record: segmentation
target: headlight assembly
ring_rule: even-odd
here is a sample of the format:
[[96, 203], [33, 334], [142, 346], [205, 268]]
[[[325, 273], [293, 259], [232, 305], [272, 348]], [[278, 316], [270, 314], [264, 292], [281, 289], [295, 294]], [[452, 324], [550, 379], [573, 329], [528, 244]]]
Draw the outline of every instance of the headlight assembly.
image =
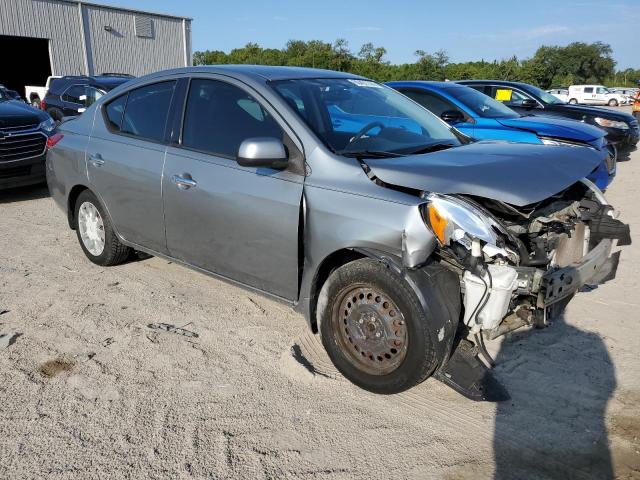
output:
[[624, 130], [628, 130], [629, 126], [626, 122], [622, 121], [617, 121], [604, 118], [600, 117], [597, 117], [593, 120], [599, 125], [605, 127], [612, 128], [616, 128]]
[[39, 128], [45, 132], [49, 133], [53, 131], [55, 129], [56, 125], [55, 121], [51, 118], [48, 118], [39, 124]]
[[503, 246], [496, 233], [502, 229], [495, 221], [473, 205], [456, 198], [435, 194], [426, 195], [425, 221], [438, 240], [441, 246], [451, 246], [454, 242], [459, 244], [471, 251], [474, 238], [483, 242], [482, 251], [488, 257], [502, 256], [517, 264], [519, 263], [519, 255], [508, 248]]
[[493, 229], [491, 220], [472, 206], [456, 199], [435, 194], [431, 194], [427, 196], [428, 202], [425, 215], [427, 223], [442, 245], [447, 246], [454, 242], [460, 243], [469, 249], [473, 238], [477, 238], [492, 245], [497, 243], [497, 235]]
[[561, 139], [546, 137], [539, 137], [539, 138], [543, 145], [560, 146], [584, 147], [593, 148], [590, 145], [581, 143], [568, 141]]

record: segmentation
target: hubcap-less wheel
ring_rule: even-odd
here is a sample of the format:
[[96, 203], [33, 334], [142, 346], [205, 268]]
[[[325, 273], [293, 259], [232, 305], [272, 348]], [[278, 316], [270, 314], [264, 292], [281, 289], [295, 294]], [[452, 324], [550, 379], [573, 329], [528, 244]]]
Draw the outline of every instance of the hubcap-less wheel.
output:
[[346, 289], [337, 302], [333, 317], [333, 325], [335, 337], [349, 362], [364, 372], [374, 375], [386, 375], [397, 369], [402, 363], [406, 355], [408, 343], [406, 323], [403, 315], [393, 300], [382, 292], [368, 286], [363, 285]]
[[78, 225], [80, 236], [85, 247], [93, 256], [98, 256], [103, 253], [105, 245], [105, 232], [103, 220], [97, 208], [91, 202], [85, 202], [81, 204], [78, 213]]

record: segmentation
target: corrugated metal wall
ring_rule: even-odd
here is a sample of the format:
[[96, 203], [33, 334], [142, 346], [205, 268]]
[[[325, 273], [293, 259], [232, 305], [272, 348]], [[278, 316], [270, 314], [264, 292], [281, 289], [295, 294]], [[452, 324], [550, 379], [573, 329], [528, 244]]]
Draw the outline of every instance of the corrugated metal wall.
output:
[[[79, 10], [77, 4], [61, 2], [53, 0], [0, 0], [0, 34], [5, 35], [21, 36], [50, 39], [51, 66], [53, 74], [85, 74], [85, 63], [81, 33], [79, 26]], [[25, 61], [28, 61], [28, 52], [25, 52]]]
[[[129, 73], [137, 76], [163, 69], [189, 65], [191, 61], [190, 20], [121, 10], [89, 4], [79, 4], [57, 0], [0, 0], [0, 35], [11, 35], [49, 39], [53, 75], [84, 74], [98, 74], [104, 72]], [[148, 38], [135, 36], [135, 16], [149, 17], [152, 21], [152, 36]], [[110, 32], [104, 29], [110, 26]], [[87, 51], [88, 59], [84, 56]]]
[[[119, 11], [91, 6], [86, 6], [89, 28], [87, 32], [95, 73], [109, 72], [128, 73], [137, 76], [159, 70], [185, 65], [184, 45], [182, 19], [144, 15], [136, 12]], [[151, 38], [140, 37], [136, 36], [135, 27], [135, 16], [146, 16], [152, 19]], [[111, 27], [111, 31], [105, 31], [104, 26]]]

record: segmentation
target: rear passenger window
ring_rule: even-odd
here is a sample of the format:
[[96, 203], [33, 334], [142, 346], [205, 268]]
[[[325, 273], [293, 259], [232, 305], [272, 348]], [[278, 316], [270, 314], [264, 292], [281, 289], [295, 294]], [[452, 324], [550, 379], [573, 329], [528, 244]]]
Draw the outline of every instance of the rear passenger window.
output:
[[182, 144], [186, 147], [225, 157], [235, 158], [240, 145], [245, 139], [257, 137], [273, 137], [282, 139], [283, 131], [272, 117], [251, 95], [239, 88], [221, 81], [198, 79], [193, 79], [190, 86], [184, 120]]
[[593, 93], [593, 87], [585, 87], [584, 89], [584, 93]]
[[113, 130], [120, 130], [122, 119], [123, 114], [127, 99], [127, 95], [122, 95], [109, 103], [106, 107], [106, 114], [108, 126]]
[[71, 103], [81, 103], [79, 99], [80, 96], [85, 94], [86, 89], [86, 85], [74, 85], [69, 87], [62, 96], [62, 100]]
[[169, 81], [149, 85], [129, 91], [122, 122], [121, 131], [144, 139], [161, 142], [164, 138], [165, 126], [176, 81]]

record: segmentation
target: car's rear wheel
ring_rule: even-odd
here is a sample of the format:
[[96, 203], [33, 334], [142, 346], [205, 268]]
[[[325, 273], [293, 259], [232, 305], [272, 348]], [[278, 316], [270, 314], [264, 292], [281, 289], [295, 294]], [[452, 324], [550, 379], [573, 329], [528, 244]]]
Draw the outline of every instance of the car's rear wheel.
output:
[[111, 222], [106, 211], [97, 198], [91, 191], [85, 190], [78, 196], [75, 206], [74, 216], [76, 224], [76, 231], [79, 242], [85, 254], [92, 262], [102, 266], [110, 266], [122, 263], [131, 255], [131, 249], [120, 242], [115, 233]]
[[618, 106], [618, 101], [614, 99], [611, 99], [608, 103], [608, 105], [614, 107]]
[[568, 103], [571, 104], [576, 104], [578, 103], [577, 100], [578, 99], [572, 98], [570, 99], [569, 99]]
[[335, 270], [330, 276], [323, 287], [320, 297], [327, 301], [319, 312], [320, 328], [323, 345], [336, 368], [348, 379], [362, 388], [376, 393], [389, 394], [405, 390], [421, 382], [431, 375], [437, 366], [437, 357], [429, 335], [427, 317], [416, 295], [404, 279], [379, 262], [371, 259], [361, 259], [347, 264]]
[[41, 103], [39, 98], [37, 97], [35, 97], [31, 99], [31, 105], [36, 108], [40, 109], [41, 107]]

